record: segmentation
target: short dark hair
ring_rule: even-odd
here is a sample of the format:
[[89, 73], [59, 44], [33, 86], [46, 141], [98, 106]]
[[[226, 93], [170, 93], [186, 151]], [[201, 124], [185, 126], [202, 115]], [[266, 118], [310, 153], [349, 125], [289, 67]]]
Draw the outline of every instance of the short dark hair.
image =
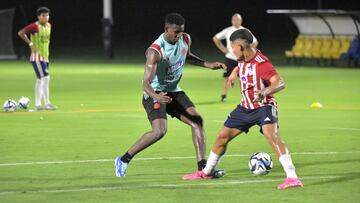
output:
[[37, 9], [36, 14], [38, 16], [39, 16], [43, 13], [50, 13], [50, 9], [46, 7], [41, 7]]
[[253, 41], [253, 36], [251, 32], [247, 29], [239, 29], [232, 33], [230, 37], [230, 41], [234, 42], [234, 41], [238, 39], [242, 39], [246, 41], [247, 43], [251, 44]]
[[179, 25], [183, 25], [185, 24], [185, 20], [183, 16], [182, 16], [178, 13], [177, 13], [173, 12], [175, 13], [170, 13], [166, 15], [165, 20], [165, 24], [172, 24]]

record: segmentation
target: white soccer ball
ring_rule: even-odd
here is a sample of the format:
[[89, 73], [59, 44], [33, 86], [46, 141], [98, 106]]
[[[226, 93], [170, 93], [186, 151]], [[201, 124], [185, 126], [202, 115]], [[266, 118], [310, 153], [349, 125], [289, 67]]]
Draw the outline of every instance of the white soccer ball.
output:
[[256, 175], [265, 175], [269, 173], [273, 166], [273, 163], [271, 157], [268, 153], [264, 152], [257, 152], [251, 156], [248, 164], [251, 172]]
[[22, 109], [26, 109], [29, 108], [30, 104], [30, 99], [28, 97], [22, 96], [18, 101], [18, 107]]
[[9, 112], [14, 112], [16, 109], [17, 104], [16, 103], [14, 100], [10, 99], [8, 99], [8, 101], [7, 99], [3, 105], [3, 107], [4, 111]]

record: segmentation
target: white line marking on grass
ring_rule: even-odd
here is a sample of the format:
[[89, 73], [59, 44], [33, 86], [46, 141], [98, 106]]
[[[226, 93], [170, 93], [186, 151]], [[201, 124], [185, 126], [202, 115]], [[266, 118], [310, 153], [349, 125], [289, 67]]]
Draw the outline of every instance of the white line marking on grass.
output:
[[[2, 163], [1, 162], [0, 167], [11, 166], [35, 165], [40, 165], [61, 164], [82, 163], [104, 162], [111, 162], [115, 160], [113, 159], [96, 159], [94, 160], [79, 160], [57, 161], [50, 161], [34, 162], [30, 162], [8, 163]], [[325, 155], [344, 154], [359, 154], [360, 152], [360, 151], [345, 151], [343, 152], [295, 152], [290, 154], [293, 155]], [[138, 158], [134, 158], [134, 160], [138, 161], [159, 160], [174, 160], [187, 159], [191, 159], [196, 158], [193, 156], [181, 156], [177, 157], [150, 157]], [[247, 157], [251, 155], [250, 153], [248, 154], [234, 154], [224, 155], [224, 157]], [[272, 152], [271, 155], [275, 155]]]
[[60, 161], [50, 161], [36, 162], [32, 162], [14, 163], [6, 163], [0, 164], [0, 168], [2, 166], [10, 166], [27, 165], [42, 165], [57, 164], [61, 164], [78, 163], [83, 163], [100, 162], [108, 162], [112, 159], [98, 159], [96, 160], [78, 160]]
[[222, 120], [210, 120], [217, 123], [224, 123], [226, 119]]
[[119, 112], [141, 112], [144, 110], [141, 108], [115, 108], [111, 109], [87, 109], [75, 110], [71, 112], [74, 113], [101, 113], [108, 112], [112, 113]]
[[325, 129], [337, 130], [341, 130], [356, 131], [360, 131], [360, 128], [351, 128], [337, 127], [326, 127]]
[[[264, 179], [260, 180], [243, 180], [235, 181], [237, 180], [227, 181], [216, 181], [206, 180], [203, 182], [192, 183], [166, 184], [148, 184], [142, 185], [128, 186], [102, 187], [96, 187], [69, 189], [39, 190], [17, 191], [6, 191], [0, 192], [0, 196], [15, 194], [48, 193], [56, 193], [77, 192], [81, 192], [104, 191], [114, 190], [135, 189], [139, 189], [144, 188], [142, 189], [153, 188], [178, 188], [202, 186], [218, 186], [229, 185], [250, 184], [263, 183], [276, 182], [280, 182], [284, 179]], [[315, 176], [311, 177], [302, 177], [301, 180], [313, 180], [330, 179], [334, 179], [342, 177], [340, 176]], [[183, 181], [186, 182], [192, 182], [190, 181]]]

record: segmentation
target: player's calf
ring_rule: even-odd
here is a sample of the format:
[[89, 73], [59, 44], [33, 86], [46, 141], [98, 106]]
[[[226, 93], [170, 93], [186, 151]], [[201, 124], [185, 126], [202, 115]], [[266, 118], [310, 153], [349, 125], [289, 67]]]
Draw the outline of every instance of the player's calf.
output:
[[225, 133], [221, 131], [220, 131], [216, 138], [215, 143], [212, 149], [212, 151], [216, 153], [217, 154], [221, 155], [225, 154], [226, 148], [226, 147], [228, 143], [232, 139], [230, 134]]

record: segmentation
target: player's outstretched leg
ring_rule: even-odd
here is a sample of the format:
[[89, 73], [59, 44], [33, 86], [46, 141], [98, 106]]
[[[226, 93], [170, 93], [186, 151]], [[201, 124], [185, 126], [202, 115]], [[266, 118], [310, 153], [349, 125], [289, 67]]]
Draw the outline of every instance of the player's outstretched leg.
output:
[[181, 114], [183, 115], [180, 115], [180, 120], [191, 127], [192, 135], [192, 139], [194, 146], [195, 149], [198, 168], [198, 171], [200, 171], [205, 167], [206, 163], [206, 151], [205, 134], [203, 124], [203, 120], [199, 113], [196, 111], [195, 107], [190, 107], [185, 110], [187, 111]]
[[135, 155], [148, 147], [159, 140], [166, 134], [167, 128], [167, 120], [165, 119], [156, 119], [152, 121], [152, 131], [146, 133], [121, 157], [120, 156], [115, 159], [115, 175], [118, 177], [123, 177], [126, 175], [126, 171], [129, 163]]
[[283, 183], [278, 186], [278, 189], [284, 189], [294, 187], [303, 187], [303, 184], [299, 179], [295, 171], [295, 167], [293, 163], [287, 147], [286, 145], [281, 138], [278, 132], [277, 123], [273, 123], [275, 124], [267, 124], [262, 126], [262, 130], [265, 137], [268, 143], [270, 144], [277, 155], [279, 159], [279, 160], [282, 165], [287, 177]]

